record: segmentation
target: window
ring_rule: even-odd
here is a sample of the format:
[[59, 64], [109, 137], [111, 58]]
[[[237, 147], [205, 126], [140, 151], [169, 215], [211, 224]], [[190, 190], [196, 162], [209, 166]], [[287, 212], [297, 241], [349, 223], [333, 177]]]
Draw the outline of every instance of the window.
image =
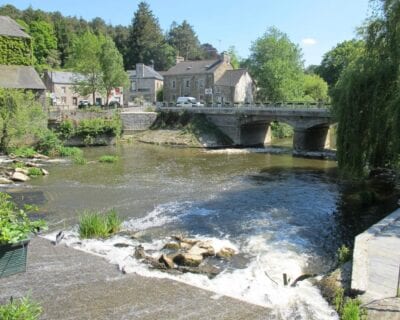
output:
[[73, 98], [73, 105], [76, 106], [78, 105], [78, 101], [77, 97], [73, 97], [72, 100]]
[[199, 86], [199, 82], [197, 79], [195, 82], [195, 88], [197, 89]]
[[132, 81], [131, 84], [131, 89], [132, 91], [136, 91], [136, 81]]
[[66, 94], [66, 87], [61, 87], [61, 92], [64, 94]]
[[176, 82], [177, 81], [173, 80], [171, 82], [171, 88], [176, 88]]
[[67, 100], [66, 96], [62, 96], [61, 99], [61, 103], [62, 105], [66, 105], [67, 101]]
[[201, 79], [199, 81], [200, 88], [204, 88], [204, 81], [205, 80]]
[[220, 95], [221, 91], [220, 87], [216, 87], [215, 90], [218, 95], [219, 93]]
[[190, 88], [190, 80], [186, 80], [185, 83], [186, 88]]

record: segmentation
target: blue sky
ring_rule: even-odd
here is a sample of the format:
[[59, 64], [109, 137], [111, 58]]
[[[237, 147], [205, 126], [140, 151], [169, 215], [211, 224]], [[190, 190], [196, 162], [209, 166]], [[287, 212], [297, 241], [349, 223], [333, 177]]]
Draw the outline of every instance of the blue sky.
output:
[[[241, 57], [248, 57], [251, 43], [261, 36], [269, 27], [274, 26], [287, 34], [292, 42], [299, 44], [303, 51], [305, 65], [320, 63], [323, 54], [340, 42], [354, 37], [356, 28], [361, 25], [370, 13], [369, 0], [213, 0], [194, 1], [190, 0], [148, 0], [151, 9], [158, 19], [163, 30], [167, 30], [173, 21], [181, 22], [185, 19], [192, 25], [202, 43], [211, 43], [221, 52], [233, 44]], [[11, 4], [20, 9], [26, 9], [30, 4], [33, 8], [48, 11], [59, 11], [65, 15], [76, 16], [91, 19], [98, 16], [104, 19], [107, 23], [129, 25], [140, 0], [97, 0], [93, 1], [85, 0], [18, 0], [6, 1], [0, 0], [0, 5]]]

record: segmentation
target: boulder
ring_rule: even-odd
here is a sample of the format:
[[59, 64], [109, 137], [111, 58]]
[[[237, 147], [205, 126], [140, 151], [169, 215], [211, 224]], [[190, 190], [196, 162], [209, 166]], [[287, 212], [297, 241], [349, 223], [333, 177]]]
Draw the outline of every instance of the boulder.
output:
[[28, 175], [29, 171], [28, 169], [22, 168], [16, 168], [15, 171], [16, 172], [22, 173], [26, 175]]
[[144, 248], [142, 245], [140, 245], [135, 248], [135, 250], [134, 255], [136, 259], [144, 259], [146, 256]]
[[21, 172], [14, 172], [11, 176], [11, 180], [21, 182], [25, 182], [31, 179], [25, 174]]
[[163, 249], [172, 250], [176, 250], [176, 251], [180, 249], [180, 244], [177, 242], [169, 242], [164, 245]]
[[200, 241], [196, 239], [187, 238], [183, 238], [181, 241], [181, 242], [186, 243], [190, 245], [194, 245], [198, 243]]
[[49, 157], [38, 153], [39, 154], [36, 154], [32, 157], [35, 159], [47, 160], [50, 159]]
[[188, 253], [194, 255], [200, 255], [204, 257], [210, 256], [214, 256], [215, 255], [215, 251], [213, 247], [209, 246], [200, 247], [197, 243], [196, 245], [189, 249]]
[[185, 242], [181, 242], [180, 244], [180, 248], [184, 250], [186, 250], [186, 251], [191, 249], [193, 245], [190, 244]]
[[49, 173], [46, 169], [41, 168], [41, 170], [44, 176], [45, 174], [46, 176], [50, 174]]
[[207, 252], [202, 256], [215, 256], [215, 250], [211, 243], [212, 242], [206, 241], [208, 242], [198, 242], [197, 245], [200, 248], [207, 250]]
[[37, 163], [31, 162], [27, 162], [26, 161], [25, 166], [30, 167], [36, 167], [37, 168], [41, 166]]
[[234, 255], [236, 254], [235, 250], [231, 248], [227, 247], [223, 248], [215, 255], [219, 258], [228, 259], [229, 259]]
[[216, 267], [211, 265], [205, 264], [206, 265], [201, 265], [198, 267], [179, 266], [178, 265], [177, 270], [183, 273], [186, 273], [203, 274], [207, 275], [209, 279], [213, 278], [221, 272], [221, 270], [220, 269]]
[[173, 258], [172, 258], [168, 256], [163, 254], [163, 256], [162, 254], [158, 261], [161, 263], [163, 263], [167, 268], [172, 269], [176, 266], [175, 265], [173, 261]]
[[181, 254], [177, 254], [173, 259], [174, 262], [178, 265], [184, 266], [195, 267], [199, 266], [203, 260], [203, 256], [201, 255], [192, 254], [186, 253], [179, 253]]
[[4, 177], [0, 177], [0, 184], [10, 184], [13, 182], [9, 179]]

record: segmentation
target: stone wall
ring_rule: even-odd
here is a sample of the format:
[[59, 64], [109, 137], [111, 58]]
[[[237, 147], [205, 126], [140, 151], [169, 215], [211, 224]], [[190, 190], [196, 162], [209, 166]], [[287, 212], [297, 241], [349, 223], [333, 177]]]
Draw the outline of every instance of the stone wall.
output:
[[128, 134], [132, 133], [136, 131], [141, 131], [149, 129], [155, 121], [157, 117], [157, 112], [122, 112], [121, 116], [123, 127], [123, 133]]
[[368, 301], [375, 299], [381, 299], [397, 296], [397, 287], [399, 279], [400, 263], [400, 208], [393, 213], [356, 237], [353, 258], [352, 285], [352, 289], [365, 292], [364, 299]]

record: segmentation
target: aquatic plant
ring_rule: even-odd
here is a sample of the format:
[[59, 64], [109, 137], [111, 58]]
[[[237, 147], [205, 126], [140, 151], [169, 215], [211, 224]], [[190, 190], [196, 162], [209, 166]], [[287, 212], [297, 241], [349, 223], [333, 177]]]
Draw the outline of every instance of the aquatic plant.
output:
[[361, 304], [360, 300], [356, 299], [349, 299], [351, 298], [347, 299], [343, 307], [343, 310], [341, 314], [341, 320], [359, 320], [366, 319], [366, 314], [365, 310], [361, 308]]
[[352, 252], [347, 246], [343, 245], [338, 249], [337, 253], [338, 257], [338, 262], [340, 265], [346, 263], [346, 262], [351, 260], [352, 258]]
[[103, 214], [98, 212], [84, 211], [79, 220], [79, 235], [81, 239], [90, 238], [106, 238], [119, 231], [121, 225], [121, 221], [116, 211], [115, 210], [111, 210]]
[[20, 148], [15, 148], [10, 151], [10, 153], [15, 155], [16, 157], [27, 158], [32, 158], [37, 154], [36, 150], [31, 147], [18, 147]]
[[30, 167], [32, 168], [28, 168], [28, 176], [32, 176], [37, 177], [35, 176], [40, 176], [44, 175], [41, 169], [36, 167]]
[[72, 159], [74, 163], [74, 164], [83, 165], [87, 164], [87, 160], [82, 156], [76, 155], [75, 156], [74, 155]]
[[109, 155], [104, 155], [99, 158], [99, 162], [104, 163], [114, 163], [118, 161], [118, 157], [117, 156]]
[[0, 305], [0, 319], [5, 320], [38, 320], [42, 312], [42, 308], [39, 303], [34, 301], [29, 297], [24, 297], [16, 301], [11, 298], [10, 302], [4, 305]]

